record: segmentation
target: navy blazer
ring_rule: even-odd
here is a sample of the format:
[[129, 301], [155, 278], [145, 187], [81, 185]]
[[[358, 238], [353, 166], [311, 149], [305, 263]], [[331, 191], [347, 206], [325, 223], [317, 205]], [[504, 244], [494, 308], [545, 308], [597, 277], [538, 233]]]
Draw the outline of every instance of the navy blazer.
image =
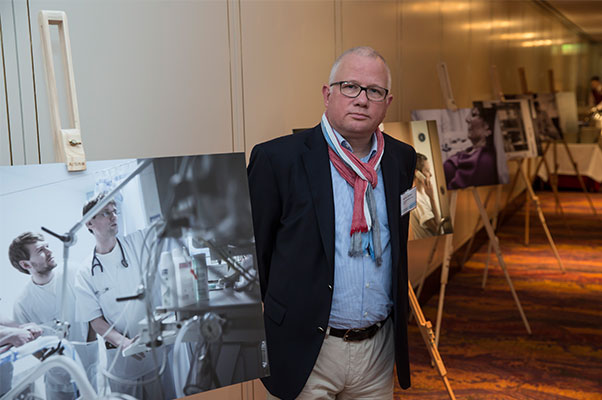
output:
[[[252, 151], [248, 171], [253, 220], [262, 297], [264, 304], [264, 319], [271, 376], [263, 379], [263, 383], [272, 394], [282, 399], [293, 399], [300, 393], [312, 370], [324, 339], [330, 313], [334, 278], [334, 203], [328, 149], [319, 124], [312, 129], [275, 139], [255, 146]], [[408, 300], [407, 248], [409, 213], [400, 218], [400, 195], [412, 186], [417, 153], [411, 147], [384, 134], [385, 146], [381, 163], [391, 241], [394, 338], [398, 379], [403, 389], [410, 386], [409, 364], [407, 340]]]

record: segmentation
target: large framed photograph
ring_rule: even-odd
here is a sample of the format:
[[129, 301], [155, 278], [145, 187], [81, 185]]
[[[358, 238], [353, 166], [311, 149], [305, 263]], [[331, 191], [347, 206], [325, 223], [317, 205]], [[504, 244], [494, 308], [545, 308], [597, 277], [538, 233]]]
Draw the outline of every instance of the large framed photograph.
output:
[[[68, 173], [63, 164], [0, 167], [0, 210], [2, 222], [0, 241], [4, 250], [3, 278], [0, 282], [0, 312], [3, 321], [11, 320], [18, 325], [33, 323], [42, 328], [43, 336], [21, 347], [0, 347], [0, 363], [11, 367], [2, 381], [10, 387], [17, 388], [34, 368], [40, 368], [41, 353], [64, 354], [72, 358], [98, 394], [121, 393], [140, 398], [162, 399], [179, 397], [265, 376], [269, 374], [244, 153], [144, 159], [130, 159], [89, 162], [85, 171]], [[42, 378], [28, 385], [29, 394], [38, 398], [56, 398], [57, 393], [76, 396], [80, 390], [70, 374], [53, 367]]]
[[435, 120], [438, 132], [441, 156], [448, 191], [475, 186], [482, 186], [509, 183], [509, 175], [503, 140], [500, 129], [495, 129], [496, 119], [496, 109], [495, 104], [479, 102], [475, 102], [473, 108], [467, 108], [455, 110], [440, 109], [432, 110], [412, 110], [412, 120]]
[[417, 162], [414, 180], [414, 186], [416, 190], [416, 208], [410, 212], [410, 240], [415, 240], [452, 233], [452, 228], [449, 201], [449, 194], [446, 186], [441, 157], [436, 121], [414, 121], [412, 122], [399, 122], [385, 123], [383, 128], [386, 133], [414, 147], [417, 153]]

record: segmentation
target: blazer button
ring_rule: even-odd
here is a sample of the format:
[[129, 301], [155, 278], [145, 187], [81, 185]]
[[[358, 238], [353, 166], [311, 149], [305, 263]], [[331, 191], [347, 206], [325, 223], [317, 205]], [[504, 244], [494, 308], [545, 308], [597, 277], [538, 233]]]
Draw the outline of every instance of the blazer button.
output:
[[317, 328], [318, 332], [323, 333], [325, 333], [325, 329], [322, 327], [320, 326]]
[[333, 291], [333, 285], [331, 284], [329, 284], [328, 287], [330, 291]]

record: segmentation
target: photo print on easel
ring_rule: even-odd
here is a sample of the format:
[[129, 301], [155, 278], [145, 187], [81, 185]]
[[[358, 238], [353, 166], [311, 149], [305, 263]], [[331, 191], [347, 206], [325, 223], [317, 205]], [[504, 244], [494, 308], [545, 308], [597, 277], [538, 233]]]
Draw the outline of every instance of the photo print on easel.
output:
[[528, 100], [524, 99], [509, 99], [504, 101], [484, 102], [479, 102], [486, 107], [493, 107], [496, 109], [497, 117], [494, 130], [499, 130], [503, 141], [505, 154], [508, 159], [531, 158], [538, 156], [536, 139], [534, 132], [531, 113]]
[[[57, 335], [55, 319], [63, 319], [71, 325], [68, 340], [77, 344], [73, 353], [97, 393], [127, 393], [137, 398], [151, 393], [150, 398], [175, 398], [266, 376], [269, 372], [244, 153], [146, 159], [131, 159], [88, 162], [86, 171], [67, 172], [64, 164], [52, 164], [0, 167], [0, 205], [2, 225], [0, 240], [5, 256], [0, 291], [2, 295], [0, 314], [23, 323], [32, 322], [44, 327], [44, 336], [35, 340], [46, 340]], [[18, 349], [0, 355], [9, 355], [14, 368], [13, 387], [41, 362], [32, 355], [20, 354]], [[49, 392], [57, 387], [74, 390], [69, 375], [64, 373], [53, 375], [53, 369], [46, 373], [55, 386], [36, 385], [35, 394], [39, 398], [51, 398]], [[101, 317], [114, 328], [107, 332], [119, 333], [119, 342], [111, 334], [103, 339], [88, 329], [89, 323], [97, 331], [96, 320]], [[64, 253], [62, 240], [41, 227], [61, 234], [74, 229], [75, 243]], [[76, 229], [85, 211], [99, 205], [82, 225]], [[48, 281], [43, 287], [35, 282], [40, 276]], [[61, 292], [64, 296], [64, 315], [60, 307]], [[148, 325], [149, 312], [153, 317], [153, 330]], [[62, 278], [67, 275], [66, 290], [62, 289]]]
[[561, 138], [560, 132], [558, 126], [558, 114], [556, 109], [554, 95], [545, 93], [543, 94], [514, 94], [504, 96], [506, 100], [516, 100], [523, 99], [528, 101], [534, 135], [537, 148], [537, 155], [541, 156], [543, 153], [542, 143], [551, 140], [557, 140]]
[[509, 174], [506, 156], [500, 130], [495, 128], [496, 120], [496, 109], [495, 104], [485, 104], [481, 102], [474, 102], [472, 108], [466, 108], [454, 110], [443, 109], [429, 110], [412, 110], [412, 120], [435, 120], [439, 137], [440, 151], [448, 190], [460, 189], [475, 186], [482, 186], [509, 183]]
[[417, 160], [414, 181], [416, 189], [416, 208], [410, 212], [410, 240], [415, 240], [452, 233], [452, 228], [448, 192], [446, 188], [445, 179], [439, 146], [439, 139], [435, 121], [415, 121], [411, 122], [395, 122], [383, 124], [383, 131], [395, 138], [413, 146], [417, 153]]

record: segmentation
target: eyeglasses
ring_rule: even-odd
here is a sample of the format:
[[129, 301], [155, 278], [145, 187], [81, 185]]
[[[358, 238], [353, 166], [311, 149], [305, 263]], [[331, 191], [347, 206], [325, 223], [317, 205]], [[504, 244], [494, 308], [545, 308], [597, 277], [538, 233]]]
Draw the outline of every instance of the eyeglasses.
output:
[[95, 218], [99, 216], [106, 218], [108, 218], [114, 214], [116, 216], [120, 215], [120, 211], [116, 209], [112, 209], [114, 210], [104, 210], [95, 215], [94, 219]]
[[379, 102], [384, 101], [388, 93], [387, 89], [377, 86], [363, 87], [356, 83], [347, 81], [341, 81], [330, 84], [330, 86], [339, 85], [341, 94], [347, 97], [351, 98], [355, 98], [359, 96], [364, 90], [368, 99], [372, 101]]

